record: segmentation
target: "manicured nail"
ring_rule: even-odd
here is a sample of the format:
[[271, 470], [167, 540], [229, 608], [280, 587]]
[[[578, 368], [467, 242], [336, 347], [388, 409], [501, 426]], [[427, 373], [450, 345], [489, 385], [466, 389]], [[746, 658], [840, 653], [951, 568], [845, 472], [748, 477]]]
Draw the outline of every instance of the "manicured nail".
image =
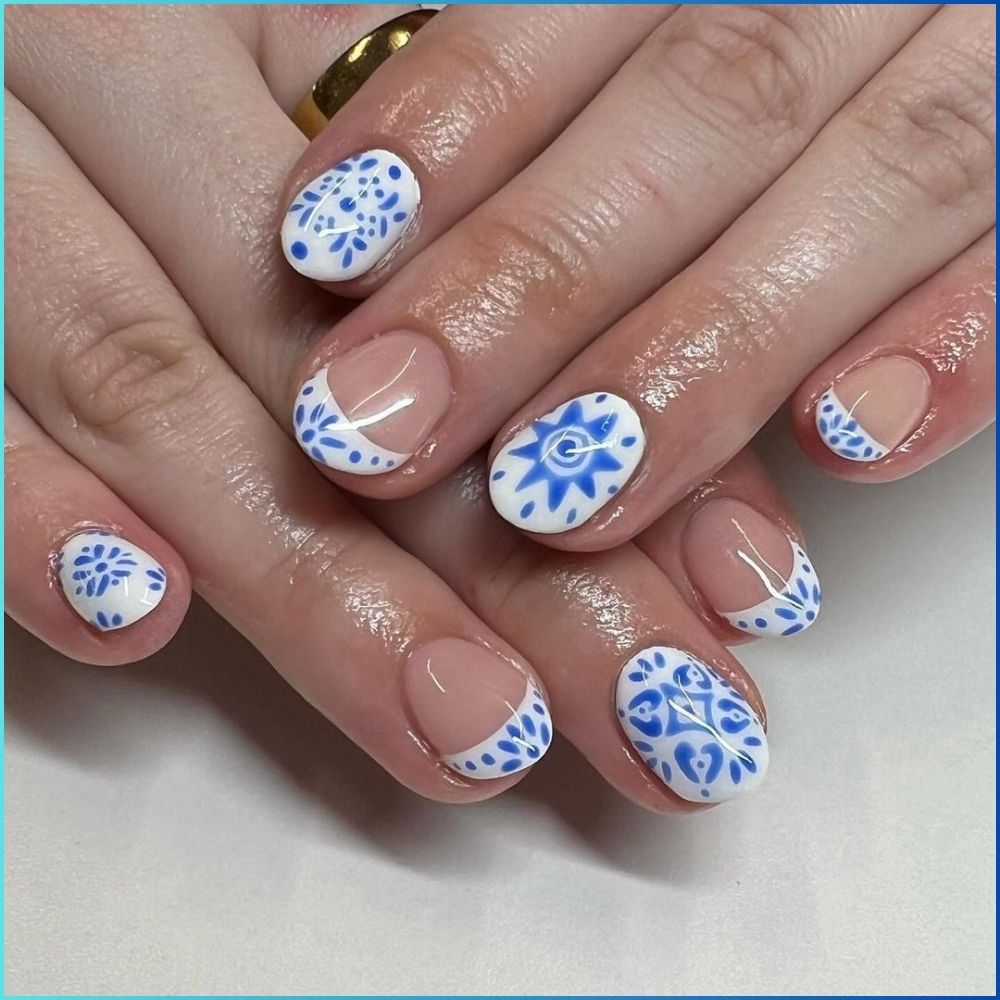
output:
[[167, 583], [165, 570], [144, 550], [124, 539], [107, 531], [89, 530], [74, 535], [65, 542], [58, 556], [56, 568], [63, 590], [72, 608], [93, 627], [101, 631], [109, 631], [127, 627], [140, 620], [156, 608], [164, 596]]
[[639, 652], [622, 667], [617, 686], [617, 712], [625, 734], [655, 775], [683, 799], [695, 802], [720, 802], [756, 788], [762, 781], [768, 766], [768, 748], [764, 728], [743, 696], [736, 689], [690, 653], [672, 647], [654, 646]]
[[909, 437], [922, 421], [930, 405], [931, 385], [928, 374], [920, 364], [905, 357], [889, 356], [870, 361], [847, 373], [822, 395], [815, 408], [816, 426], [820, 437], [829, 449], [839, 456], [855, 462], [871, 462], [880, 460]]
[[494, 507], [506, 520], [527, 531], [549, 534], [563, 532], [579, 526], [599, 510], [624, 486], [640, 462], [646, 440], [637, 412], [627, 401], [607, 391], [578, 396], [532, 422], [507, 442], [495, 457], [490, 474], [490, 493]]
[[817, 618], [821, 600], [821, 593], [816, 573], [804, 549], [784, 533], [777, 525], [744, 502], [726, 498], [711, 501], [695, 513], [685, 529], [682, 545], [683, 558], [690, 578], [712, 609], [732, 626], [749, 634], [768, 637], [791, 636], [809, 627]]
[[412, 456], [447, 410], [452, 398], [450, 371], [443, 354], [429, 338], [409, 331], [384, 334], [350, 351], [310, 377], [300, 388], [295, 404], [293, 421], [296, 437], [302, 448], [315, 460], [331, 468], [360, 475], [374, 475], [393, 471]]
[[414, 174], [401, 158], [385, 150], [376, 149], [353, 155], [314, 179], [297, 194], [287, 212], [281, 232], [283, 250], [289, 263], [301, 274], [320, 281], [344, 281], [364, 274], [386, 257], [413, 221], [420, 201], [419, 188]]
[[552, 739], [552, 723], [546, 703], [533, 680], [515, 666], [474, 642], [453, 638], [441, 638], [423, 645], [408, 656], [404, 673], [404, 689], [411, 710], [421, 734], [451, 769], [469, 778], [488, 779], [518, 772], [536, 763], [547, 750]]

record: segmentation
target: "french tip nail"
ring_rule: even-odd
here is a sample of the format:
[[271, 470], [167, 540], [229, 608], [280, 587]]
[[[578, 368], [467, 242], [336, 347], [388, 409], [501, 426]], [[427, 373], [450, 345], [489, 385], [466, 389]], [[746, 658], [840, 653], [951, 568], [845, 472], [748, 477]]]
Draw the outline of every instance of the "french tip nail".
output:
[[376, 149], [354, 154], [319, 175], [297, 193], [286, 213], [281, 229], [282, 248], [289, 264], [304, 276], [321, 281], [346, 281], [368, 272], [389, 254], [413, 223], [420, 201], [420, 191], [415, 175], [402, 158], [386, 150]]
[[684, 800], [706, 804], [721, 802], [756, 789], [765, 777], [769, 759], [765, 729], [743, 695], [690, 652], [667, 646], [651, 646], [637, 653], [623, 665], [616, 687], [616, 708], [619, 722], [629, 742], [659, 780]]
[[483, 780], [511, 775], [534, 765], [548, 751], [554, 734], [549, 709], [538, 686], [517, 667], [478, 644], [455, 638], [432, 640], [409, 655], [404, 672], [404, 688], [409, 707], [421, 733], [448, 768], [470, 779]]
[[166, 592], [167, 576], [162, 566], [140, 547], [110, 532], [101, 530], [87, 530], [76, 534], [65, 541], [57, 557], [56, 571], [64, 593], [72, 609], [91, 626], [102, 632], [125, 628], [138, 622], [158, 606]]
[[610, 392], [600, 391], [577, 396], [537, 419], [513, 436], [499, 451], [490, 468], [489, 486], [492, 503], [501, 516], [524, 531], [545, 534], [561, 533], [579, 527], [612, 499], [629, 480], [641, 460], [646, 440], [638, 413], [628, 401]]

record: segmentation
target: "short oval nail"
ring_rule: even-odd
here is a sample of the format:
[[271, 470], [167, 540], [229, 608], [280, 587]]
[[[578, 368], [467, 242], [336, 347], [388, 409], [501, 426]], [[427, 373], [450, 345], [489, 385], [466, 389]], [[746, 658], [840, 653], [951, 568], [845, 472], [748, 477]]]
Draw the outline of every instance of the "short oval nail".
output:
[[606, 504], [627, 482], [640, 462], [646, 442], [638, 414], [627, 400], [604, 391], [577, 396], [539, 418], [513, 436], [497, 453], [490, 470], [490, 496], [496, 510], [507, 520], [525, 531], [550, 534], [564, 532], [579, 526]]
[[636, 653], [620, 670], [616, 691], [617, 714], [627, 738], [656, 776], [684, 800], [709, 804], [723, 801], [755, 789], [765, 777], [769, 759], [766, 731], [750, 706], [737, 690], [691, 653], [669, 646], [653, 646]]
[[476, 643], [456, 638], [439, 638], [419, 647], [408, 656], [404, 670], [403, 688], [409, 707], [421, 734], [449, 768], [469, 778], [488, 779], [515, 773], [535, 764], [550, 746], [553, 732], [549, 710], [538, 687], [531, 678], [511, 663]]
[[920, 364], [908, 358], [897, 356], [886, 356], [869, 361], [850, 371], [823, 393], [816, 405], [815, 416], [817, 431], [824, 444], [836, 455], [854, 462], [874, 462], [882, 459], [907, 439], [922, 421], [930, 406], [931, 386], [929, 375]]
[[383, 260], [413, 223], [420, 201], [419, 187], [412, 171], [402, 158], [386, 150], [374, 149], [356, 154], [333, 166], [312, 180], [297, 193], [286, 213], [281, 230], [282, 247], [286, 258], [295, 270], [307, 277], [322, 281], [345, 281], [364, 274]]
[[727, 497], [710, 501], [695, 512], [685, 529], [682, 541], [682, 554], [689, 577], [712, 609], [732, 626], [749, 634], [767, 637], [785, 637], [797, 634], [810, 626], [818, 616], [821, 600], [821, 592], [816, 572], [804, 549], [773, 522], [744, 502]]
[[66, 598], [75, 612], [98, 631], [110, 631], [128, 627], [146, 616], [158, 606], [166, 592], [167, 578], [163, 567], [145, 551], [127, 540], [105, 530], [87, 530], [73, 535], [63, 543], [56, 562], [56, 571]]
[[386, 474], [406, 462], [421, 445], [450, 406], [452, 395], [450, 369], [440, 349], [427, 336], [407, 331], [397, 331], [374, 338], [331, 362], [304, 382], [296, 398], [293, 417], [294, 430], [300, 446], [317, 462], [337, 470], [362, 475]]

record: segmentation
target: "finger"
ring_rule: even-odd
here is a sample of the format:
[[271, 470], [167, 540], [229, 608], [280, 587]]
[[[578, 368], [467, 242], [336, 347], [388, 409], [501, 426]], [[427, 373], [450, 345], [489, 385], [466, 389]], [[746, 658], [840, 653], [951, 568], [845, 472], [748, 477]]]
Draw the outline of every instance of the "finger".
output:
[[995, 229], [890, 307], [806, 378], [793, 400], [794, 423], [802, 445], [813, 460], [836, 475], [865, 482], [883, 482], [911, 474], [950, 452], [988, 425], [995, 416], [995, 338], [996, 263]]
[[[424, 488], [485, 442], [495, 427], [594, 338], [692, 259], [791, 162], [830, 116], [895, 52], [929, 15], [927, 8], [860, 5], [781, 7], [778, 12], [722, 5], [683, 7], [660, 27], [553, 145], [494, 197], [462, 221], [319, 342], [299, 368], [300, 391], [322, 392], [365, 438], [353, 448], [315, 449], [304, 438], [309, 422], [297, 424], [299, 439], [313, 459], [331, 468], [337, 484], [374, 497], [397, 496]], [[534, 525], [546, 506], [535, 504]], [[359, 459], [370, 451], [378, 465]]]
[[779, 489], [749, 449], [744, 450], [636, 538], [636, 545], [662, 569], [695, 612], [725, 643], [739, 642], [751, 636], [786, 637], [801, 633], [817, 620], [822, 598], [815, 564], [807, 554], [802, 532]]
[[456, 5], [439, 14], [383, 66], [331, 121], [296, 163], [290, 175], [281, 235], [286, 259], [298, 272], [320, 281], [336, 282], [337, 294], [357, 294], [387, 276], [509, 179], [571, 120], [671, 8], [667, 5], [540, 5], [521, 8]]
[[[174, 540], [203, 596], [251, 641], [309, 701], [407, 786], [433, 798], [467, 802], [498, 794], [545, 750], [534, 740], [517, 741], [515, 753], [497, 752], [497, 767], [466, 778], [456, 773], [455, 754], [486, 743], [509, 742], [506, 728], [523, 702], [540, 703], [540, 689], [524, 660], [489, 629], [429, 570], [391, 544], [317, 477], [243, 384], [211, 350], [193, 317], [140, 241], [107, 206], [45, 131], [15, 99], [8, 98], [6, 220], [17, 241], [7, 259], [7, 378], [19, 400], [45, 430], [113, 489], [154, 528]], [[411, 697], [409, 675], [454, 674], [457, 656], [468, 670], [444, 710]]]
[[5, 610], [9, 615], [51, 647], [78, 661], [97, 664], [124, 664], [142, 659], [166, 645], [183, 620], [190, 598], [190, 582], [186, 568], [174, 549], [92, 474], [53, 443], [7, 393], [4, 400], [5, 500]]
[[651, 560], [630, 544], [598, 554], [565, 554], [539, 548], [498, 517], [489, 505], [484, 465], [480, 457], [420, 496], [392, 502], [367, 501], [365, 508], [398, 542], [437, 570], [490, 625], [531, 656], [544, 680], [559, 727], [610, 784], [641, 806], [660, 812], [717, 803], [757, 788], [766, 773], [768, 753], [761, 696], [740, 663], [715, 639]]
[[[821, 134], [796, 163], [691, 267], [585, 351], [498, 435], [493, 470], [510, 473], [494, 485], [493, 500], [503, 515], [560, 548], [609, 548], [635, 535], [743, 446], [806, 373], [884, 308], [992, 227], [994, 214], [993, 17], [984, 9], [948, 7], [940, 12]], [[548, 461], [535, 455], [553, 433], [565, 436], [572, 453]], [[580, 487], [559, 498], [548, 485], [561, 486], [567, 472]]]

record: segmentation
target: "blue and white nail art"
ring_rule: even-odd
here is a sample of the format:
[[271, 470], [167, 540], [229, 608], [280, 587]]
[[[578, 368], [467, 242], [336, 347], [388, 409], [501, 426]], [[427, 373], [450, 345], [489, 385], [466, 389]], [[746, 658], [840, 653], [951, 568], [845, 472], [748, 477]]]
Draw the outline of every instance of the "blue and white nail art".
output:
[[283, 250], [288, 262], [301, 274], [320, 281], [344, 281], [364, 274], [384, 258], [398, 242], [415, 217], [420, 200], [420, 191], [414, 174], [401, 158], [388, 151], [376, 149], [357, 154], [341, 162], [313, 180], [297, 194], [287, 212], [281, 232]]
[[785, 637], [794, 635], [809, 627], [818, 617], [822, 596], [816, 573], [806, 553], [800, 546], [789, 540], [793, 553], [793, 565], [790, 575], [781, 587], [775, 587], [771, 581], [777, 575], [771, 566], [759, 566], [757, 561], [741, 551], [745, 563], [756, 572], [770, 596], [753, 607], [738, 611], [718, 613], [731, 625], [749, 634], [765, 637]]
[[769, 762], [765, 730], [744, 697], [703, 662], [681, 649], [655, 645], [636, 654], [623, 667], [617, 683], [617, 713], [626, 736], [656, 776], [682, 798], [694, 802], [715, 803], [755, 789], [763, 780]]
[[492, 735], [469, 749], [443, 758], [447, 765], [464, 776], [477, 779], [489, 779], [515, 773], [533, 765], [545, 754], [551, 744], [553, 729], [548, 708], [538, 688], [528, 681], [526, 695], [518, 706], [511, 706], [511, 718]]
[[127, 627], [143, 618], [157, 607], [165, 594], [167, 583], [166, 572], [150, 555], [137, 546], [107, 531], [89, 530], [74, 535], [65, 542], [57, 558], [56, 569], [63, 590], [73, 610], [99, 631], [109, 631]]
[[330, 388], [327, 376], [328, 368], [324, 367], [303, 384], [296, 399], [293, 417], [294, 432], [298, 442], [305, 452], [316, 461], [331, 468], [359, 475], [375, 475], [389, 472], [403, 464], [412, 456], [380, 447], [363, 434], [363, 426], [378, 424], [385, 414], [378, 414], [366, 421], [352, 421], [338, 404]]
[[641, 460], [646, 440], [637, 412], [626, 400], [609, 392], [596, 392], [573, 398], [519, 431], [497, 454], [490, 471], [490, 494], [494, 507], [503, 517], [523, 530], [540, 533], [559, 533], [578, 527], [615, 496], [632, 475]]
[[820, 437], [829, 449], [840, 457], [857, 462], [872, 462], [883, 458], [890, 449], [878, 441], [862, 427], [852, 413], [841, 401], [832, 387], [822, 395], [815, 409], [816, 426]]

